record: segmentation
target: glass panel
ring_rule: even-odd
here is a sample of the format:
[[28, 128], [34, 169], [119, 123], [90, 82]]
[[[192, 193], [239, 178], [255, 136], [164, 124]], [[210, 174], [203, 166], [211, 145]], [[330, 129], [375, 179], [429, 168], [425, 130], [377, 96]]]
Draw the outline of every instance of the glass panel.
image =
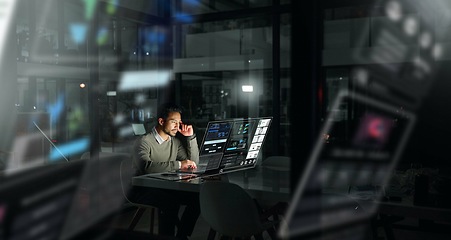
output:
[[29, 14], [29, 8], [28, 4], [25, 4], [25, 1], [19, 1], [17, 7], [16, 29], [17, 41], [17, 61], [24, 62], [28, 62], [29, 60], [31, 40], [30, 37]]
[[[372, 47], [403, 46], [401, 47], [416, 45], [418, 40], [406, 34], [406, 27], [397, 21], [393, 21], [392, 17], [388, 16], [384, 8], [380, 7], [359, 6], [357, 7], [349, 7], [329, 9], [324, 10], [324, 50], [349, 48]], [[421, 22], [418, 14], [407, 8], [403, 11], [399, 17], [415, 22]]]
[[[134, 135], [128, 131], [129, 123], [134, 122], [147, 123], [152, 121], [155, 113], [157, 92], [159, 87], [154, 75], [165, 71], [165, 62], [160, 59], [166, 52], [169, 39], [167, 31], [160, 25], [144, 25], [130, 19], [112, 17], [104, 12], [99, 31], [104, 31], [104, 41], [98, 41], [99, 53], [99, 62], [101, 70], [98, 89], [99, 93], [99, 114], [100, 138], [102, 151], [120, 151], [121, 144]], [[115, 75], [114, 70], [121, 73]]]
[[[128, 128], [132, 122], [143, 123], [147, 126], [154, 118], [158, 95], [160, 87], [164, 87], [170, 84], [171, 73], [168, 69], [167, 47], [171, 40], [168, 33], [168, 30], [160, 25], [142, 25], [130, 20], [121, 19], [113, 22], [113, 45], [108, 44], [100, 48], [105, 53], [110, 53], [110, 59], [116, 59], [117, 64], [113, 64], [109, 67], [105, 66], [105, 71], [100, 74], [100, 85], [99, 110], [101, 126], [101, 135], [102, 147], [107, 151], [112, 151], [116, 149], [133, 135]], [[117, 69], [121, 73], [117, 75], [111, 74], [109, 69]], [[118, 53], [115, 46], [120, 44], [121, 52]], [[120, 54], [121, 58], [117, 59], [113, 54]]]
[[[157, 104], [164, 99], [173, 98], [174, 82], [172, 73], [181, 73], [182, 89], [176, 94], [189, 111], [186, 116], [194, 121], [238, 117], [271, 116], [274, 110], [272, 97], [274, 92], [272, 21], [272, 15], [182, 25], [181, 46], [174, 46], [170, 27], [160, 24], [167, 19], [155, 19], [158, 24], [143, 25], [143, 17], [167, 13], [168, 2], [158, 1], [78, 1], [39, 0], [35, 1], [21, 1], [16, 21], [18, 68], [18, 91], [16, 105], [19, 111], [35, 111], [48, 113], [51, 137], [61, 143], [67, 142], [90, 133], [88, 91], [96, 91], [99, 97], [98, 106], [101, 141], [109, 144], [121, 142], [120, 127], [133, 121], [150, 122], [154, 117]], [[280, 85], [281, 118], [283, 123], [289, 122], [288, 112], [290, 80], [289, 71], [291, 63], [290, 20], [288, 16], [281, 19]], [[195, 9], [191, 5], [200, 4], [195, 13], [225, 11], [270, 6], [272, 1], [239, 1], [181, 1], [183, 10]], [[97, 61], [99, 65], [99, 79], [90, 79], [90, 68], [87, 59]], [[99, 55], [92, 55], [87, 43], [90, 31], [95, 34], [95, 50]], [[139, 81], [146, 86], [126, 83], [126, 77], [145, 79], [150, 81]], [[154, 74], [163, 74], [166, 82], [155, 84]], [[94, 13], [98, 14], [98, 29], [91, 29]], [[173, 60], [172, 52], [181, 52], [182, 58]], [[29, 65], [30, 60], [44, 65]], [[124, 12], [127, 18], [121, 18], [120, 10]], [[60, 112], [53, 112], [57, 106], [61, 107]], [[51, 115], [59, 114], [57, 122]], [[132, 75], [137, 72], [146, 74], [142, 76]], [[96, 8], [88, 4], [96, 2]], [[245, 87], [253, 88], [249, 93]], [[84, 89], [81, 83], [88, 84]], [[289, 134], [286, 128], [282, 133]], [[194, 96], [190, 91], [198, 93]]]
[[[272, 31], [270, 18], [247, 18], [197, 24], [189, 24], [183, 26], [182, 47], [183, 55], [188, 59], [176, 59], [173, 71], [182, 73], [193, 72], [197, 73], [182, 75], [182, 84], [188, 88], [194, 82], [201, 81], [191, 87], [202, 94], [194, 96], [199, 99], [181, 99], [185, 103], [194, 101], [194, 105], [189, 108], [193, 118], [208, 120], [233, 117], [260, 116], [271, 113], [271, 106], [263, 106], [269, 101], [259, 101], [266, 92], [272, 93], [272, 75], [262, 69], [272, 69]], [[181, 97], [186, 95], [185, 88], [182, 87]], [[252, 90], [243, 91], [243, 87], [252, 87]]]
[[[325, 96], [324, 101], [326, 108], [326, 110], [324, 118], [329, 114], [336, 98], [338, 94], [341, 90], [347, 90], [349, 87], [349, 70], [346, 68], [331, 68], [326, 70], [326, 92]], [[334, 114], [334, 119], [341, 121], [348, 119], [348, 106], [340, 106], [339, 112], [332, 113], [330, 114]]]
[[286, 69], [284, 68], [290, 69], [291, 67], [291, 31], [292, 33], [291, 24], [291, 14], [283, 14], [282, 16], [281, 14], [280, 27], [280, 54], [281, 68]]
[[108, 18], [104, 16], [105, 18], [101, 22], [97, 31], [96, 43], [98, 47], [99, 55], [99, 68], [102, 70], [107, 70], [116, 69], [118, 64], [117, 51], [116, 53], [117, 47], [117, 41], [116, 36], [117, 26], [117, 22]]
[[165, 49], [165, 45], [171, 41], [169, 31], [168, 29], [162, 26], [154, 25], [150, 25], [141, 27], [139, 35], [141, 43], [139, 47], [139, 51], [142, 57], [142, 63], [144, 69], [152, 69], [157, 70], [160, 66], [164, 68], [162, 59], [159, 58], [159, 56], [164, 56], [166, 54]]
[[188, 111], [184, 115], [184, 117], [202, 121], [216, 120], [228, 118], [270, 116], [272, 112], [270, 107], [265, 105], [266, 101], [259, 101], [265, 94], [272, 91], [271, 76], [267, 71], [257, 70], [255, 71], [244, 71], [199, 73], [193, 74], [182, 74], [182, 88], [184, 93], [191, 91], [198, 94], [182, 94], [182, 98], [181, 102]]
[[183, 26], [182, 44], [182, 52], [183, 56], [188, 58], [192, 57], [231, 56], [245, 56], [253, 59], [260, 58], [265, 58], [265, 61], [259, 63], [271, 66], [271, 58], [266, 55], [271, 54], [272, 36], [271, 21], [269, 17], [251, 18], [227, 20], [223, 21], [189, 24]]
[[350, 20], [336, 20], [332, 21], [326, 21], [324, 24], [324, 49], [332, 49], [349, 48], [350, 46]]
[[[200, 0], [195, 1], [181, 1], [181, 13], [176, 13], [176, 17], [178, 16], [182, 18], [184, 16], [194, 14], [204, 14], [209, 13], [229, 11], [260, 7], [266, 7], [272, 5], [272, 0], [264, 0], [252, 1], [246, 0], [220, 1]], [[179, 0], [173, 0], [174, 3]]]
[[58, 59], [59, 65], [67, 65], [81, 67], [86, 67], [87, 53], [87, 45], [86, 45], [89, 26], [88, 22], [85, 18], [85, 10], [83, 6], [78, 2], [74, 1], [64, 1], [64, 22], [63, 26], [64, 32], [64, 45], [60, 46]]
[[[395, 22], [388, 17], [383, 17], [373, 17], [371, 20], [371, 42], [373, 47], [384, 47], [391, 46], [389, 47], [400, 46], [418, 45], [418, 40], [412, 37], [405, 32], [410, 30], [402, 25]], [[414, 22], [420, 22], [418, 14], [410, 14], [403, 17], [410, 19]]]
[[[186, 109], [184, 116], [194, 123], [197, 128], [202, 129], [208, 121], [229, 118], [273, 116], [273, 103], [280, 103], [280, 115], [273, 117], [280, 118], [280, 127], [278, 128], [280, 140], [276, 143], [269, 139], [265, 151], [272, 152], [272, 144], [276, 144], [280, 155], [289, 155], [289, 102], [291, 58], [291, 17], [288, 13], [281, 17], [280, 32], [280, 63], [281, 69], [279, 79], [274, 80], [272, 69], [273, 65], [273, 50], [272, 23], [271, 18], [267, 17], [232, 19], [221, 21], [187, 24], [182, 26], [181, 58], [174, 60], [174, 71], [181, 74], [181, 102]], [[273, 98], [273, 81], [280, 81], [280, 98], [277, 102]]]
[[290, 136], [291, 118], [289, 110], [291, 107], [290, 97], [291, 89], [291, 30], [291, 14], [282, 14], [280, 21], [280, 69], [281, 67], [280, 76], [280, 140], [279, 147], [280, 155], [290, 156], [290, 152], [291, 134]]
[[140, 57], [139, 58], [138, 43], [138, 24], [124, 19], [120, 19], [119, 23], [121, 27], [121, 47], [122, 51], [121, 56], [121, 66], [126, 70], [134, 70], [138, 69]]
[[[262, 0], [254, 1], [256, 0], [247, 1], [249, 0], [245, 0], [242, 2], [247, 2], [249, 3], [249, 7], [264, 7], [269, 6], [271, 5], [273, 1], [271, 0]], [[284, 1], [281, 1], [281, 5], [282, 3]]]
[[324, 22], [324, 46], [323, 46], [325, 50], [361, 47], [368, 47], [370, 43], [370, 24], [371, 18], [354, 18], [350, 19], [329, 20]]
[[[79, 85], [84, 81], [76, 80], [66, 80], [66, 90], [65, 103], [67, 108], [66, 119], [66, 129], [63, 129], [68, 132], [66, 132], [68, 141], [72, 140], [76, 140], [82, 137], [88, 137], [90, 132], [88, 100], [88, 94], [89, 88], [83, 88]], [[80, 156], [83, 152], [83, 151], [79, 153]], [[85, 149], [86, 152], [90, 149]]]
[[[272, 92], [272, 77], [271, 70], [254, 70], [250, 71], [226, 71], [182, 74], [182, 84], [181, 103], [185, 110], [184, 115], [185, 121], [193, 123], [195, 127], [201, 133], [206, 126], [208, 121], [233, 118], [272, 116], [272, 102], [271, 98]], [[271, 143], [267, 143], [269, 147]]]
[[136, 11], [145, 13], [151, 15], [157, 16], [161, 16], [159, 10], [160, 5], [166, 1], [168, 0], [160, 1], [162, 0], [141, 0], [123, 1], [119, 1], [103, 0], [101, 1], [110, 2], [116, 2], [114, 3], [119, 5], [118, 6]]
[[36, 19], [34, 20], [36, 29], [30, 31], [31, 44], [29, 49], [30, 53], [30, 57], [29, 58], [31, 62], [41, 63], [48, 64], [56, 64], [58, 60], [57, 61], [56, 55], [56, 51], [59, 45], [58, 32], [58, 18], [57, 14], [58, 10], [57, 8], [58, 4], [53, 0], [36, 0], [33, 15]]
[[31, 92], [30, 91], [30, 79], [25, 77], [23, 78], [18, 78], [18, 91], [16, 103], [17, 111], [20, 112], [32, 111], [33, 110], [34, 102], [34, 97], [33, 97]]
[[[62, 155], [54, 153], [58, 150], [50, 145], [49, 140], [58, 147], [89, 135], [87, 94], [87, 90], [80, 88], [80, 80], [38, 78], [33, 77], [29, 78], [18, 78], [18, 98], [16, 102], [17, 111], [21, 119], [18, 123], [23, 128], [24, 133], [31, 134], [27, 137], [32, 138], [34, 132], [41, 137], [45, 143], [45, 153], [50, 154], [42, 157], [42, 161], [53, 162], [64, 158], [71, 159], [78, 159], [82, 152], [88, 150], [89, 145], [77, 152]], [[67, 88], [62, 92], [59, 86], [62, 82]], [[41, 133], [37, 132], [40, 128], [43, 132]]]

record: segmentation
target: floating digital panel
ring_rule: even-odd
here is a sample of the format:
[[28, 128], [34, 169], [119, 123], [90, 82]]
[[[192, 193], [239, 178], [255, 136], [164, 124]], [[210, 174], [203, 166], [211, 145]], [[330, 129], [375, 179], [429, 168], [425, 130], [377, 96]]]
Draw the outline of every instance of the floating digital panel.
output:
[[[387, 103], [379, 101], [367, 96], [342, 90], [338, 95], [307, 164], [287, 212], [286, 219], [279, 232], [281, 237], [292, 237], [335, 229], [342, 227], [348, 227], [362, 220], [370, 218], [377, 210], [377, 202], [381, 196], [381, 192], [373, 191], [364, 196], [364, 200], [370, 200], [364, 211], [357, 201], [363, 199], [360, 193], [352, 194], [348, 191], [354, 187], [358, 188], [367, 187], [374, 189], [385, 185], [398, 161], [416, 119], [415, 115], [407, 111], [403, 111]], [[335, 113], [342, 110], [343, 106], [352, 106], [353, 118], [344, 121]], [[327, 139], [322, 137], [328, 135]]]

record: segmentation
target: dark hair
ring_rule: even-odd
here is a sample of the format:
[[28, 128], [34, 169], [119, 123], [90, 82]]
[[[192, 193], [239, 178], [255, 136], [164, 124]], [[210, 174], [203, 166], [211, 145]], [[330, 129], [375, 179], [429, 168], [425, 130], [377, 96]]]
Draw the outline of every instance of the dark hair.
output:
[[157, 118], [159, 118], [166, 119], [169, 115], [169, 113], [173, 112], [177, 112], [181, 114], [182, 114], [182, 108], [176, 104], [172, 103], [165, 103], [161, 105], [160, 105], [158, 109]]

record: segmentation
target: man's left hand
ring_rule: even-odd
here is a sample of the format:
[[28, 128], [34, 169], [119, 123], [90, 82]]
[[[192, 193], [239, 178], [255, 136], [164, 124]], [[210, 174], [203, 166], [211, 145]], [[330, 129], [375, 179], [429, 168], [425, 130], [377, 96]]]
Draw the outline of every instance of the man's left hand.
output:
[[191, 136], [195, 133], [194, 132], [192, 125], [188, 125], [184, 124], [181, 122], [180, 123], [180, 128], [177, 130], [184, 136]]

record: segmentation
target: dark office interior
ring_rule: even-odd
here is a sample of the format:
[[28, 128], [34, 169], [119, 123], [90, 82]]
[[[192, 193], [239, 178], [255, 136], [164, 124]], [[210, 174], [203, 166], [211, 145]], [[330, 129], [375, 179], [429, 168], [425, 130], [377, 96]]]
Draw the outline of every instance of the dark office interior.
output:
[[[309, 1], [269, 0], [4, 0], [0, 7], [0, 69], [2, 73], [0, 95], [0, 124], [3, 132], [0, 141], [0, 239], [177, 239], [149, 230], [149, 222], [159, 218], [147, 211], [132, 230], [128, 228], [139, 206], [130, 204], [124, 196], [123, 175], [118, 174], [122, 159], [130, 156], [137, 133], [133, 126], [140, 125], [148, 134], [156, 122], [158, 105], [172, 101], [183, 108], [183, 123], [192, 125], [201, 144], [209, 121], [271, 117], [271, 124], [253, 168], [219, 175], [218, 179], [236, 182], [256, 201], [260, 211], [270, 214], [268, 219], [279, 222], [272, 232], [264, 232], [263, 239], [448, 239], [451, 235], [451, 169], [449, 165], [450, 126], [451, 117], [449, 88], [451, 49], [451, 3], [446, 0], [328, 0]], [[211, 224], [202, 215], [190, 240], [210, 239]], [[188, 186], [189, 191], [199, 191], [203, 179]], [[324, 203], [318, 210], [309, 196], [319, 197]], [[145, 179], [134, 177], [133, 183], [148, 186]]]

